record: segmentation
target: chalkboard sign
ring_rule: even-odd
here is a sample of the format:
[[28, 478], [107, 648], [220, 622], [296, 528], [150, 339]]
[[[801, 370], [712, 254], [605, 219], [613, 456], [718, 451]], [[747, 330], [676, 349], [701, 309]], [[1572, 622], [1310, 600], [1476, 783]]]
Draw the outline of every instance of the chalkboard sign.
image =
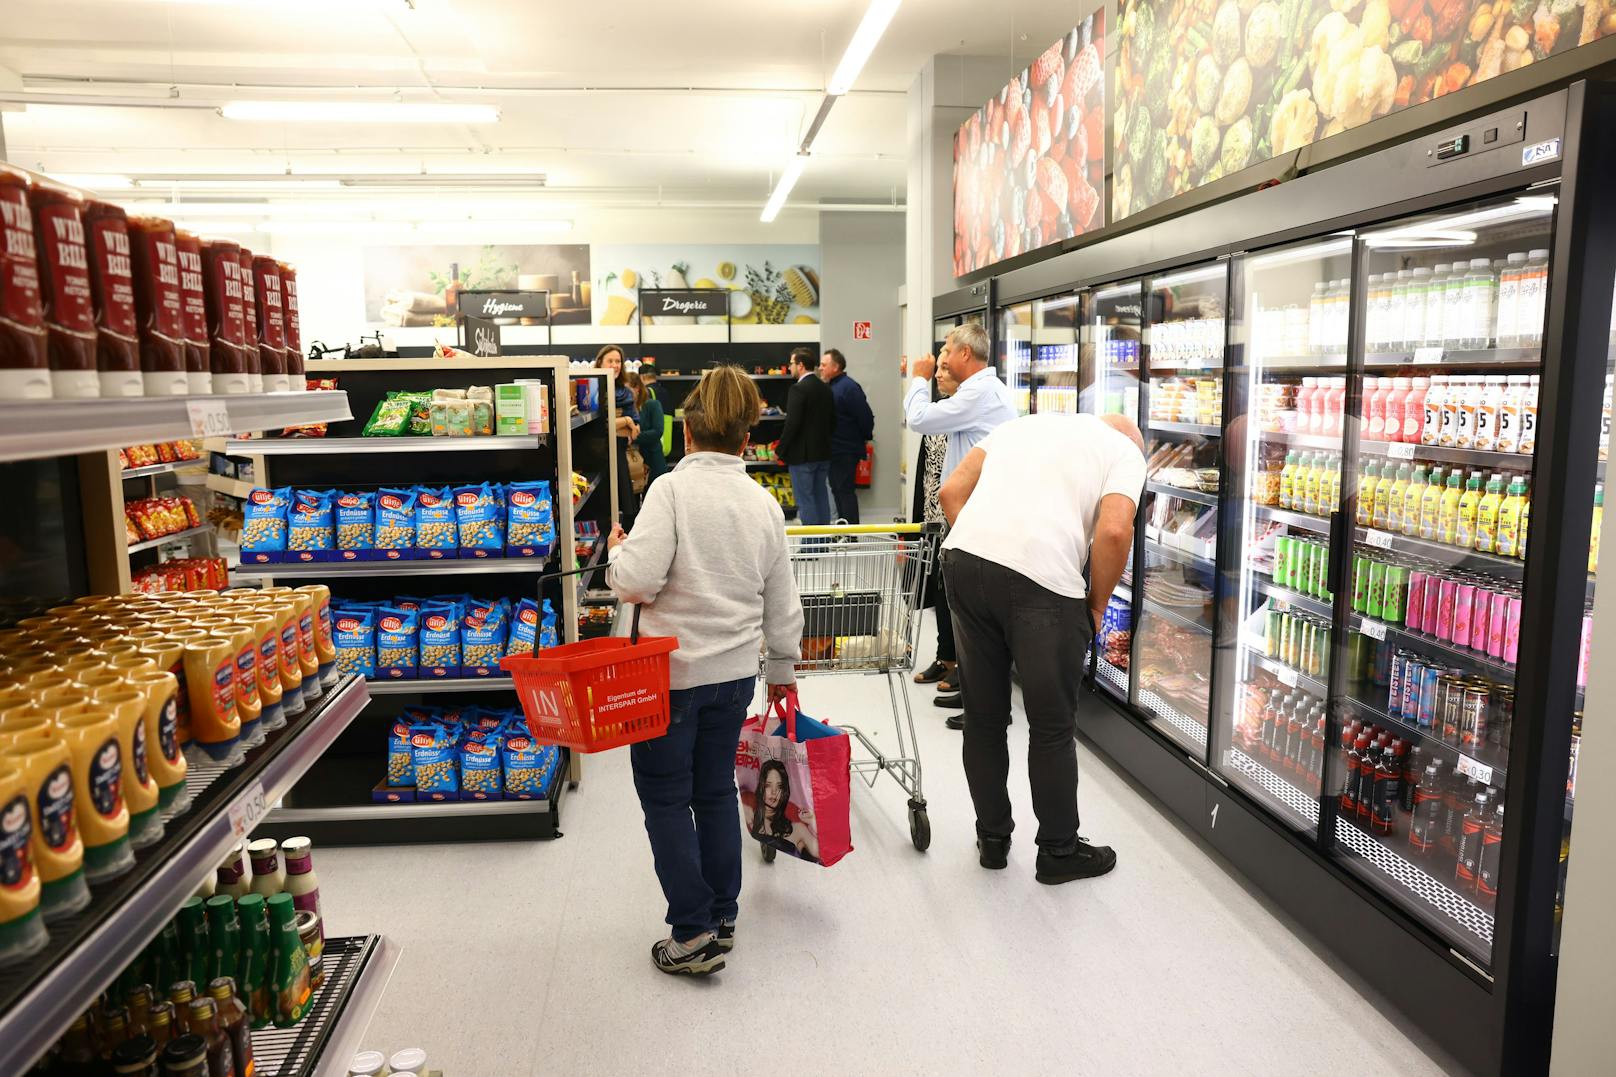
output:
[[522, 318], [548, 320], [549, 310], [549, 293], [544, 291], [512, 291], [461, 291], [458, 297], [458, 313], [464, 318], [497, 319], [512, 320]]
[[500, 355], [501, 336], [499, 324], [493, 320], [474, 317], [462, 318], [464, 345], [465, 349], [479, 357], [494, 357]]
[[691, 290], [642, 290], [640, 294], [640, 311], [642, 315], [654, 318], [665, 316], [712, 316], [723, 317], [729, 314], [729, 291], [721, 289], [695, 289]]

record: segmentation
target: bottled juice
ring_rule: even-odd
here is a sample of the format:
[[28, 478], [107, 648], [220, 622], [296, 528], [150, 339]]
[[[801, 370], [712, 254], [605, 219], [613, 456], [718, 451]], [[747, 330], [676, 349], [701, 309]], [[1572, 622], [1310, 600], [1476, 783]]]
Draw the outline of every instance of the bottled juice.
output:
[[1384, 439], [1390, 441], [1405, 441], [1403, 431], [1403, 418], [1406, 400], [1409, 394], [1411, 382], [1409, 377], [1397, 377], [1391, 379], [1392, 385], [1384, 399]]
[[1531, 456], [1535, 450], [1535, 431], [1537, 419], [1539, 383], [1539, 375], [1531, 375], [1526, 386], [1522, 402], [1520, 431], [1517, 452]]
[[1498, 348], [1517, 347], [1519, 338], [1517, 313], [1518, 295], [1527, 257], [1523, 251], [1508, 254], [1505, 267], [1500, 275], [1495, 330]]
[[[1366, 281], [1367, 296], [1365, 330], [1365, 350], [1370, 353], [1383, 350], [1385, 316], [1382, 274], [1370, 274]], [[1323, 286], [1315, 284], [1315, 294]]]
[[1504, 484], [1501, 474], [1494, 473], [1486, 483], [1484, 493], [1477, 507], [1474, 548], [1479, 552], [1492, 553], [1496, 547], [1496, 536], [1499, 510], [1503, 497]]
[[[1392, 285], [1391, 308], [1391, 350], [1398, 351], [1408, 350], [1409, 331], [1411, 319], [1410, 293], [1411, 275], [1407, 269], [1397, 271]], [[1423, 329], [1423, 305], [1420, 309]]]
[[1423, 443], [1425, 403], [1429, 385], [1429, 379], [1422, 377], [1414, 377], [1403, 403], [1401, 440], [1413, 444]]
[[1476, 540], [1477, 522], [1477, 509], [1482, 496], [1482, 477], [1480, 472], [1472, 472], [1466, 482], [1465, 489], [1459, 503], [1457, 522], [1454, 544], [1467, 548], [1473, 548]]
[[1328, 378], [1328, 386], [1324, 396], [1324, 406], [1323, 433], [1331, 435], [1340, 435], [1343, 430], [1343, 419], [1346, 390], [1345, 377]]
[[1356, 521], [1359, 526], [1367, 527], [1372, 525], [1374, 503], [1379, 477], [1379, 462], [1372, 457], [1366, 461], [1360, 474]]
[[1412, 270], [1407, 295], [1404, 324], [1405, 348], [1411, 351], [1425, 344], [1426, 315], [1428, 308], [1432, 277], [1430, 268], [1419, 267]]
[[1444, 290], [1451, 268], [1446, 262], [1437, 264], [1427, 285], [1424, 323], [1422, 335], [1422, 343], [1427, 346], [1441, 347], [1443, 343], [1443, 331], [1442, 327]]
[[1440, 445], [1441, 441], [1443, 413], [1447, 388], [1447, 377], [1439, 375], [1431, 377], [1428, 393], [1424, 401], [1424, 411], [1421, 434], [1421, 443], [1428, 445]]
[[1520, 517], [1519, 536], [1517, 543], [1517, 557], [1524, 560], [1529, 526], [1530, 510], [1530, 500], [1528, 496], [1523, 504]]
[[1470, 261], [1465, 283], [1465, 304], [1466, 318], [1465, 347], [1478, 349], [1485, 348], [1491, 343], [1494, 318], [1496, 284], [1490, 260], [1486, 258], [1474, 258]]
[[1323, 343], [1324, 339], [1325, 309], [1326, 303], [1325, 294], [1326, 284], [1322, 282], [1315, 282], [1309, 306], [1309, 351], [1315, 354], [1322, 353], [1326, 350]]
[[1401, 516], [1401, 531], [1406, 536], [1414, 536], [1418, 535], [1422, 501], [1427, 484], [1427, 476], [1425, 465], [1416, 465], [1411, 479], [1404, 492]]
[[1459, 379], [1458, 398], [1456, 403], [1454, 436], [1453, 445], [1460, 448], [1472, 448], [1475, 434], [1479, 389], [1478, 378], [1467, 377]]
[[1390, 471], [1391, 463], [1387, 461], [1383, 466], [1383, 472], [1381, 481], [1377, 484], [1371, 526], [1381, 529], [1387, 528], [1390, 512], [1390, 502], [1392, 489], [1395, 484], [1395, 478]]
[[1340, 454], [1331, 454], [1329, 458], [1328, 471], [1328, 495], [1326, 502], [1328, 509], [1328, 513], [1332, 515], [1339, 510], [1341, 487], [1341, 469], [1342, 463]]
[[1363, 406], [1364, 422], [1363, 436], [1367, 439], [1376, 440], [1385, 439], [1386, 397], [1390, 389], [1390, 379], [1383, 377], [1371, 379], [1365, 378], [1365, 393]]
[[1278, 498], [1281, 509], [1291, 510], [1295, 508], [1294, 490], [1296, 473], [1298, 468], [1298, 454], [1294, 452], [1288, 452], [1285, 457], [1285, 464], [1281, 471]]
[[[1387, 499], [1387, 510], [1383, 526], [1390, 531], [1401, 531], [1403, 524], [1403, 513], [1404, 501], [1411, 475], [1411, 469], [1409, 463], [1401, 463], [1398, 468], [1395, 479], [1391, 485]], [[1379, 499], [1377, 494], [1377, 508]]]
[[1475, 413], [1475, 425], [1472, 436], [1472, 446], [1478, 450], [1496, 451], [1499, 423], [1505, 395], [1505, 377], [1495, 375], [1484, 378], [1484, 386]]
[[1305, 466], [1302, 473], [1303, 491], [1301, 511], [1311, 514], [1319, 513], [1319, 494], [1320, 478], [1322, 470], [1321, 461], [1322, 454], [1309, 454], [1305, 459]]
[[1303, 433], [1318, 433], [1315, 425], [1317, 418], [1316, 403], [1318, 379], [1314, 377], [1303, 377], [1301, 387], [1296, 397], [1297, 431]]
[[1518, 347], [1535, 348], [1541, 344], [1543, 325], [1545, 319], [1549, 253], [1547, 249], [1531, 249], [1523, 268], [1517, 297], [1515, 321]]
[[1439, 508], [1438, 525], [1438, 540], [1452, 545], [1456, 540], [1459, 505], [1463, 495], [1460, 470], [1456, 467], [1449, 473]]
[[1433, 542], [1439, 535], [1440, 502], [1445, 491], [1445, 481], [1442, 467], [1432, 468], [1427, 486], [1422, 496], [1420, 511], [1418, 536], [1422, 539]]
[[1603, 502], [1603, 484], [1596, 484], [1593, 506], [1591, 525], [1588, 565], [1588, 574], [1596, 574], [1601, 533]]
[[1497, 427], [1494, 450], [1500, 452], [1519, 452], [1519, 440], [1527, 378], [1523, 375], [1512, 375], [1507, 378], [1498, 412]]
[[1499, 556], [1519, 557], [1521, 517], [1526, 498], [1526, 483], [1523, 476], [1515, 475], [1510, 478], [1506, 495], [1499, 507], [1495, 551]]
[[1463, 348], [1466, 323], [1466, 301], [1465, 284], [1468, 266], [1463, 260], [1452, 263], [1451, 271], [1443, 286], [1444, 309], [1443, 314], [1443, 345], [1446, 350]]

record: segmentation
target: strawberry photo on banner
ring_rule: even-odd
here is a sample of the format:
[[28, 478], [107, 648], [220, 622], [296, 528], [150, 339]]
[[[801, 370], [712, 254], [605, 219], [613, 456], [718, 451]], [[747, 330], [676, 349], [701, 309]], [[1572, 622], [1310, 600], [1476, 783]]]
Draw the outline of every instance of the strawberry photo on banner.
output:
[[829, 867], [850, 852], [850, 747], [847, 734], [799, 713], [797, 697], [793, 691], [784, 702], [772, 705], [769, 714], [753, 716], [744, 724], [737, 752], [736, 767], [743, 823], [751, 836], [767, 848]]

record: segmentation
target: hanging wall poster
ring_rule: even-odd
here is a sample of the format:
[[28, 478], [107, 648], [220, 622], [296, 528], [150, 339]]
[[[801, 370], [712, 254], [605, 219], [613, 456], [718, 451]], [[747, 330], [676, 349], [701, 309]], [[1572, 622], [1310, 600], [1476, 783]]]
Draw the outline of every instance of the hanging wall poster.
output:
[[1388, 114], [1444, 96], [1616, 32], [1616, 4], [1609, 0], [1221, 0], [1119, 0], [1113, 94], [1113, 221], [1259, 162], [1290, 152]]
[[647, 324], [725, 324], [723, 314], [664, 313], [651, 309], [642, 300], [641, 290], [723, 289], [729, 291], [729, 320], [734, 324], [817, 324], [819, 320], [819, 250], [818, 245], [731, 244], [682, 244], [630, 245], [595, 244], [591, 252], [596, 275], [593, 292], [594, 324], [621, 327], [643, 321]]
[[[520, 290], [548, 292], [551, 319], [554, 324], [588, 324], [591, 306], [590, 249], [586, 244], [552, 245], [464, 245], [378, 246], [365, 248], [363, 258], [367, 323], [386, 327], [454, 325], [457, 293], [461, 290]], [[543, 319], [529, 318], [523, 323], [536, 324]]]
[[1100, 206], [1104, 172], [1104, 11], [1102, 7], [1046, 50], [961, 127], [954, 138], [954, 274], [958, 276], [1100, 227], [1106, 222]]

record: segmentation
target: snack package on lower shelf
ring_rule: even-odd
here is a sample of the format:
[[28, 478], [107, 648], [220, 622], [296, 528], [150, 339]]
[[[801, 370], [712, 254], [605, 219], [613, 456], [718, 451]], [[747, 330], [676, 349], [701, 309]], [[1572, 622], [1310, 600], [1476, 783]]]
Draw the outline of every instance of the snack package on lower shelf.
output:
[[540, 650], [560, 644], [558, 616], [550, 600], [521, 599], [513, 608], [509, 598], [481, 599], [468, 595], [443, 595], [430, 598], [400, 596], [380, 602], [340, 601], [333, 605], [335, 655], [340, 670], [378, 680], [425, 680], [455, 678], [507, 677], [499, 664], [501, 658], [512, 653], [532, 654], [536, 641]]
[[533, 741], [519, 710], [472, 706], [408, 707], [389, 725], [386, 780], [373, 791], [373, 800], [385, 802], [523, 799], [539, 799], [549, 793], [559, 760], [559, 749]]
[[149, 594], [165, 591], [194, 591], [206, 589], [221, 590], [229, 586], [229, 568], [224, 558], [206, 557], [202, 558], [176, 558], [143, 568], [134, 573], [131, 582], [132, 591]]
[[201, 516], [191, 498], [182, 496], [167, 496], [138, 499], [125, 504], [126, 529], [132, 537], [131, 543], [157, 539], [201, 525]]

